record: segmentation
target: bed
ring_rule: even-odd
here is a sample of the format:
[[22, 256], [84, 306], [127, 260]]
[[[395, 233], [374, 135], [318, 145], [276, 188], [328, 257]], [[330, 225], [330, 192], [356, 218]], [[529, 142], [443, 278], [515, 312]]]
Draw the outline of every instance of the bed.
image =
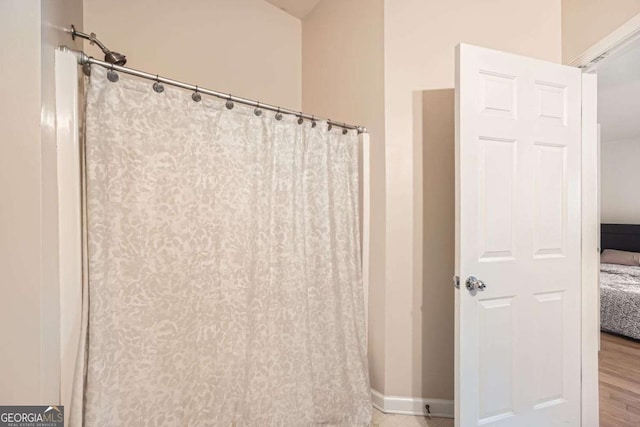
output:
[[[601, 265], [600, 282], [601, 320], [601, 330], [607, 332], [623, 335], [640, 341], [640, 266], [623, 265], [603, 262]], [[614, 224], [601, 224], [601, 250], [612, 249], [630, 252], [640, 252], [640, 225]]]

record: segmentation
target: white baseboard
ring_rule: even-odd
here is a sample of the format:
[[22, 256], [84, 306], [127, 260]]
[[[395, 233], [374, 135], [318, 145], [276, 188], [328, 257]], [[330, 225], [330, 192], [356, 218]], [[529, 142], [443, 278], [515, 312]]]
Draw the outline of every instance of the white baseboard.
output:
[[372, 389], [372, 402], [374, 407], [384, 413], [410, 415], [426, 416], [427, 414], [425, 407], [428, 403], [432, 417], [454, 418], [454, 400], [434, 399], [412, 397], [390, 396], [386, 396], [377, 391]]

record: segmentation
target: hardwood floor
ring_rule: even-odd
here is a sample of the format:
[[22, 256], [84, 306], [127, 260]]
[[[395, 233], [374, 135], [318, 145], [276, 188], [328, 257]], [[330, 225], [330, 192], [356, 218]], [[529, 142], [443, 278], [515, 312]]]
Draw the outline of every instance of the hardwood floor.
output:
[[600, 412], [600, 427], [635, 427], [640, 425], [640, 342], [601, 332], [601, 349], [599, 357]]

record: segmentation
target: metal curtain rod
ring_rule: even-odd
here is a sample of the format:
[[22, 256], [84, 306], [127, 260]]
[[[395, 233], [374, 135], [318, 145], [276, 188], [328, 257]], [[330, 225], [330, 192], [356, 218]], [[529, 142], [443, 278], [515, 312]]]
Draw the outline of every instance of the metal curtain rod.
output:
[[[338, 122], [297, 111], [292, 110], [269, 104], [264, 104], [260, 102], [237, 96], [220, 92], [175, 80], [108, 62], [99, 60], [89, 56], [83, 52], [70, 49], [68, 50], [77, 55], [79, 65], [93, 64], [98, 65], [104, 68], [121, 72], [157, 82], [162, 83], [196, 92], [213, 96], [230, 101], [258, 108], [275, 112], [279, 114], [286, 114], [296, 116], [301, 120], [306, 119], [313, 122], [320, 121], [326, 121], [330, 127], [336, 126], [345, 130], [357, 130], [358, 133], [367, 133], [366, 127]], [[85, 34], [72, 29], [72, 34], [85, 38]], [[91, 38], [97, 42], [96, 36], [92, 34]]]

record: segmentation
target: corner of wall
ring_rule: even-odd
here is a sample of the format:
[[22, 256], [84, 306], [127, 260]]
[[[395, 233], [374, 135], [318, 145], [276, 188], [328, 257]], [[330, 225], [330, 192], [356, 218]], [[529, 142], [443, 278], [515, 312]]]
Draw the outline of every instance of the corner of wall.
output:
[[370, 134], [371, 148], [371, 248], [369, 299], [369, 360], [372, 389], [385, 393], [385, 331], [386, 303], [385, 299], [386, 279], [386, 240], [385, 154], [384, 71], [383, 0], [341, 0], [338, 8], [336, 1], [322, 0], [302, 21], [302, 105], [305, 112], [324, 117], [366, 126]]
[[42, 382], [40, 400], [44, 403], [60, 403], [61, 364], [60, 321], [59, 235], [56, 123], [55, 118], [56, 109], [55, 78], [55, 49], [62, 45], [77, 49], [83, 45], [78, 41], [74, 41], [66, 31], [72, 24], [82, 29], [83, 11], [83, 0], [63, 0], [54, 2], [50, 1], [42, 2], [40, 14], [40, 62], [41, 118], [40, 129], [41, 135], [40, 154], [41, 168], [40, 172], [41, 244], [39, 248], [41, 261], [40, 305], [41, 321], [40, 329]]

